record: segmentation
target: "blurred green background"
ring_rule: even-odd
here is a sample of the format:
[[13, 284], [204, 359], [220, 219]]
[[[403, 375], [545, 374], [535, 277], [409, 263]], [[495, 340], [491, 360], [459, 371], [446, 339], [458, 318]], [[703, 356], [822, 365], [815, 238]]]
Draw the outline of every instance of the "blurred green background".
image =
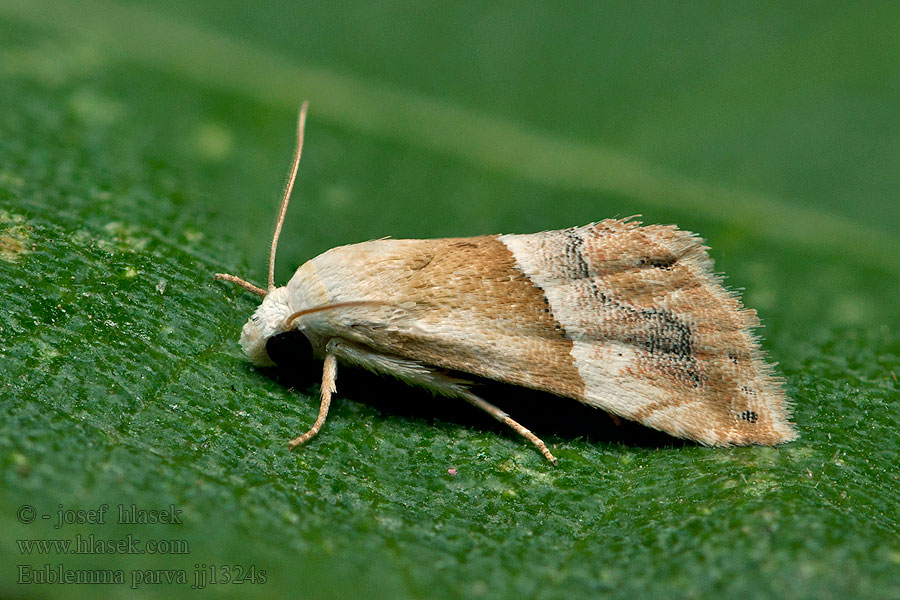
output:
[[[5, 319], [0, 320], [0, 593], [7, 597], [253, 596], [473, 598], [694, 597], [900, 598], [899, 430], [900, 256], [900, 7], [893, 3], [692, 3], [392, 3], [0, 1], [0, 271]], [[276, 280], [284, 282], [301, 262], [335, 245], [382, 237], [433, 237], [532, 232], [639, 213], [645, 222], [674, 223], [705, 236], [719, 268], [764, 321], [763, 344], [785, 377], [801, 439], [781, 448], [709, 449], [672, 440], [555, 398], [500, 387], [488, 396], [552, 445], [559, 468], [474, 409], [343, 368], [329, 422], [318, 439], [291, 455], [284, 444], [316, 419], [318, 384], [314, 366], [290, 373], [251, 369], [240, 353], [236, 339], [257, 298], [209, 279], [221, 269], [263, 283], [272, 221], [292, 149], [296, 111], [304, 98], [311, 102], [304, 158], [280, 249]], [[187, 541], [187, 554], [30, 554], [19, 541], [86, 538]], [[125, 583], [102, 585], [16, 583], [34, 577], [36, 571], [122, 569]], [[113, 522], [117, 505], [181, 510], [181, 525], [120, 525]], [[104, 503], [113, 507], [105, 522], [53, 526], [57, 510], [91, 510]], [[202, 590], [192, 589], [196, 572], [219, 575]], [[30, 524], [19, 509], [26, 504], [40, 516]], [[164, 583], [182, 570], [187, 583]], [[246, 581], [225, 584], [226, 571]]]

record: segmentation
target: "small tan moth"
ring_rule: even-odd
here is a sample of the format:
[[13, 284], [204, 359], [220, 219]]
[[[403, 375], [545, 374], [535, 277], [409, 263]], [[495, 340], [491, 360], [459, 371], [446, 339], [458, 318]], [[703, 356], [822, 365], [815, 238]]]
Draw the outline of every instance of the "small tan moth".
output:
[[556, 459], [536, 435], [469, 390], [469, 381], [446, 375], [447, 370], [539, 390], [572, 399], [677, 436], [716, 446], [781, 443], [795, 439], [788, 401], [752, 330], [760, 325], [754, 310], [743, 307], [736, 293], [725, 288], [700, 237], [672, 226], [643, 226], [637, 221], [609, 219], [581, 227], [531, 234], [421, 240], [382, 239], [333, 248], [302, 265], [283, 288], [274, 285], [274, 261], [280, 232], [300, 160], [307, 107], [304, 102], [298, 120], [297, 143], [271, 246], [267, 290], [228, 274], [215, 274], [265, 298], [242, 330], [241, 347], [252, 362], [260, 366], [274, 365], [284, 346], [304, 345], [324, 361], [319, 416], [310, 430], [289, 442], [291, 450], [316, 436], [326, 419], [340, 361], [392, 376], [442, 395], [462, 398], [506, 424], [535, 445], [554, 464]]

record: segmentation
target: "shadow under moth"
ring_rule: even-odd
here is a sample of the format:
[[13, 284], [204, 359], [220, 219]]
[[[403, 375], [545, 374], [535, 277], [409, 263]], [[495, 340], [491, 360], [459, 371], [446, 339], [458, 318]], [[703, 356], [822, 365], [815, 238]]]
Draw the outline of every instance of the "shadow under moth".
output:
[[319, 415], [311, 429], [288, 443], [292, 450], [317, 434], [326, 420], [340, 362], [397, 378], [439, 394], [464, 399], [507, 425], [536, 446], [549, 461], [557, 462], [543, 441], [503, 411], [471, 392], [468, 379], [446, 375], [451, 371], [567, 397], [678, 437], [714, 446], [777, 444], [795, 439], [788, 400], [753, 331], [760, 324], [754, 310], [743, 307], [737, 294], [725, 288], [700, 237], [671, 225], [646, 225], [630, 220], [609, 219], [581, 227], [530, 234], [420, 240], [382, 239], [333, 248], [302, 265], [284, 287], [274, 285], [274, 262], [278, 240], [301, 157], [307, 109], [305, 102], [298, 118], [297, 145], [271, 243], [267, 290], [228, 274], [214, 275], [263, 297], [262, 303], [243, 328], [240, 342], [245, 355], [257, 366], [271, 366], [279, 345], [305, 348], [324, 360]]

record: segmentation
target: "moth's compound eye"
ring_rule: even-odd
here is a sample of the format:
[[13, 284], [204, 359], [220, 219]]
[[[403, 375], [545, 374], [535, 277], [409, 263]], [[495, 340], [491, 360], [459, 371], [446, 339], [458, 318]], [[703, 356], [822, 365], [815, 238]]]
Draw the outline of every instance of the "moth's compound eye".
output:
[[277, 365], [281, 366], [300, 363], [308, 361], [312, 358], [313, 352], [312, 346], [305, 334], [298, 330], [291, 330], [286, 332], [276, 335], [268, 339], [265, 344], [266, 352], [271, 360]]

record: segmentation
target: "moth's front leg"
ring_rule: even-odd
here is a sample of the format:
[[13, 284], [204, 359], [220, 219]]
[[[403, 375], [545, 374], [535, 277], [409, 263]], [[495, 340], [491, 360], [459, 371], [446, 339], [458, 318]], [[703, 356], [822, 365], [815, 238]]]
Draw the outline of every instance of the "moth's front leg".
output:
[[[326, 347], [327, 356], [336, 356], [347, 363], [362, 367], [373, 372], [394, 376], [408, 383], [420, 386], [442, 395], [460, 398], [483, 410], [499, 421], [507, 425], [538, 448], [545, 458], [554, 464], [558, 462], [542, 440], [529, 430], [511, 418], [508, 414], [469, 391], [466, 386], [469, 382], [452, 378], [418, 362], [399, 357], [380, 354], [364, 346], [338, 339], [332, 339]], [[310, 437], [318, 430], [315, 426], [313, 431], [306, 435]], [[323, 380], [323, 404], [325, 386]], [[320, 411], [320, 418], [324, 423], [324, 418]]]
[[302, 435], [290, 441], [288, 445], [290, 450], [304, 443], [316, 435], [324, 424], [327, 418], [332, 394], [336, 391], [337, 359], [333, 352], [328, 352], [325, 357], [323, 368], [323, 374], [321, 386], [321, 400], [319, 412], [317, 419], [311, 429]]

